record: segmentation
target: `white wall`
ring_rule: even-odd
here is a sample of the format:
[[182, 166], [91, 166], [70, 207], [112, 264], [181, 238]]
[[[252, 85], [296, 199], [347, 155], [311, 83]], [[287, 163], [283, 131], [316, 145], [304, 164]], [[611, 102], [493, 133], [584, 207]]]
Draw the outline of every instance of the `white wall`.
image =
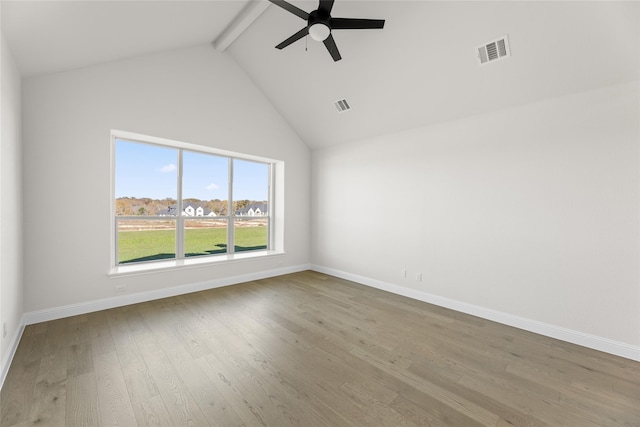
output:
[[1, 75], [0, 90], [1, 98], [0, 166], [0, 320], [7, 323], [7, 335], [3, 338], [1, 322], [0, 325], [0, 385], [3, 378], [1, 374], [6, 369], [10, 351], [21, 330], [21, 319], [23, 314], [22, 245], [22, 193], [21, 114], [21, 77], [3, 37], [2, 36], [0, 49]]
[[[130, 294], [242, 275], [273, 269], [306, 265], [309, 260], [309, 178], [310, 152], [245, 74], [229, 57], [207, 45], [148, 56], [62, 73], [26, 79], [23, 83], [25, 231], [25, 310], [29, 312], [114, 297], [114, 283], [125, 282]], [[110, 247], [110, 129], [117, 129], [281, 160], [285, 161], [285, 256], [114, 279], [108, 278]]]
[[[431, 295], [621, 343], [637, 347], [640, 343], [639, 225], [639, 140], [639, 87], [637, 82], [555, 99], [485, 115], [379, 137], [312, 152], [312, 263], [327, 269], [356, 276], [418, 294]], [[407, 279], [399, 277], [402, 268], [408, 269]], [[414, 278], [417, 272], [424, 276], [420, 283]]]

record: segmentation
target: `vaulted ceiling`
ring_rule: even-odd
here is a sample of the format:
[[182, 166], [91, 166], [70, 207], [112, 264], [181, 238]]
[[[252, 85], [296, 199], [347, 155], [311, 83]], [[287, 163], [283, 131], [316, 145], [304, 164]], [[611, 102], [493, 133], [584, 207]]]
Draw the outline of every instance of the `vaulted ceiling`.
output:
[[[335, 63], [322, 44], [305, 38], [280, 51], [273, 47], [303, 27], [306, 22], [276, 6], [245, 1], [15, 1], [2, 0], [2, 31], [24, 77], [74, 69], [151, 53], [209, 43], [217, 44], [229, 34], [236, 34], [224, 53], [232, 56], [311, 149], [442, 122], [638, 79], [640, 74], [640, 7], [638, 2], [596, 2], [372, 1], [336, 0], [332, 14], [341, 17], [387, 19], [384, 30], [334, 31], [334, 37], [344, 59]], [[512, 57], [479, 66], [475, 47], [507, 34]], [[353, 110], [338, 114], [332, 102], [346, 97]], [[290, 1], [308, 12], [317, 8], [317, 1]], [[247, 15], [246, 27], [236, 24]]]

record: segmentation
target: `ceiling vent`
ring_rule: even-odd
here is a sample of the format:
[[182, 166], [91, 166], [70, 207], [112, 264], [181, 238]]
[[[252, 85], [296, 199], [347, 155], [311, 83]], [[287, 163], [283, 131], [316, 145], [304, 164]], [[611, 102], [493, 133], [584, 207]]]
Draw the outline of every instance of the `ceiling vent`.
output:
[[334, 104], [339, 113], [345, 112], [351, 110], [351, 106], [348, 103], [346, 99], [342, 99], [335, 101]]
[[477, 56], [480, 66], [496, 60], [507, 57], [511, 56], [510, 51], [508, 39], [506, 35], [498, 39], [490, 42], [489, 42], [477, 47]]

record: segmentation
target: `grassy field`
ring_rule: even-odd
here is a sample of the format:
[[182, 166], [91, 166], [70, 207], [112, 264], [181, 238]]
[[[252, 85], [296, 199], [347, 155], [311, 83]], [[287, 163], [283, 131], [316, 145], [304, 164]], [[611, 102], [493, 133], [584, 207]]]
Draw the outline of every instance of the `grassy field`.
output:
[[[126, 263], [175, 258], [175, 230], [147, 230], [118, 232], [118, 260], [120, 264]], [[202, 228], [185, 230], [185, 253], [186, 257], [226, 253], [226, 228]], [[263, 249], [267, 249], [267, 227], [240, 227], [235, 229], [235, 252]]]

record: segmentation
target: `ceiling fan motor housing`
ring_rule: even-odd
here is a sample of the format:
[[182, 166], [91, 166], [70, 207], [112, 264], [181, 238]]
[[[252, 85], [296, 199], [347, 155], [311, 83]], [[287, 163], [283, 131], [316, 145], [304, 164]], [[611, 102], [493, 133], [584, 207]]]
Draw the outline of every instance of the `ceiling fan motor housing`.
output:
[[314, 40], [319, 41], [324, 41], [331, 33], [330, 19], [331, 19], [330, 15], [325, 11], [321, 10], [317, 10], [309, 13], [308, 24], [308, 33]]
[[315, 24], [322, 24], [331, 29], [330, 22], [331, 16], [323, 10], [319, 9], [309, 13], [308, 22], [308, 26], [310, 27]]

